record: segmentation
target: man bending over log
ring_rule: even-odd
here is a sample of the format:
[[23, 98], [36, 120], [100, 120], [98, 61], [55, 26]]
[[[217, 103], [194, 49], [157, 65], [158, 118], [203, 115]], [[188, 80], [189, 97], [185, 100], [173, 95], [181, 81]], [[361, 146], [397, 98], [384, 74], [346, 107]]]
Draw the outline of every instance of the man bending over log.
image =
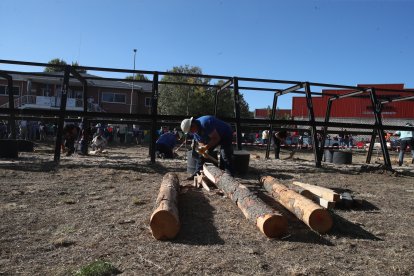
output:
[[232, 156], [233, 156], [232, 137], [232, 130], [230, 125], [225, 122], [218, 119], [213, 116], [207, 115], [194, 120], [193, 116], [189, 119], [184, 119], [181, 124], [181, 128], [184, 133], [192, 133], [195, 141], [199, 143], [198, 153], [194, 153], [193, 157], [194, 157], [196, 161], [195, 172], [187, 179], [189, 180], [193, 179], [200, 171], [206, 159], [202, 157], [204, 154], [208, 154], [208, 151], [213, 151], [216, 146], [220, 145], [220, 168], [232, 175], [234, 174]]

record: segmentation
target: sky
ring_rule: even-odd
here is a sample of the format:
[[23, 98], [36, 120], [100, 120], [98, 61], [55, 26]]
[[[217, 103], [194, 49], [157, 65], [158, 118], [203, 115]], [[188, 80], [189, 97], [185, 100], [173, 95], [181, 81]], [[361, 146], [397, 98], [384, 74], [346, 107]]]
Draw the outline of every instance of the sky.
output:
[[[2, 27], [0, 37], [0, 59], [47, 63], [50, 59], [59, 58], [69, 63], [77, 61], [80, 65], [87, 66], [132, 69], [134, 62], [133, 49], [137, 49], [135, 60], [137, 70], [166, 71], [176, 66], [188, 65], [200, 67], [205, 74], [298, 81], [306, 81], [354, 86], [358, 84], [403, 83], [406, 88], [414, 88], [414, 0], [397, 1], [339, 0], [325, 1], [227, 0], [17, 0], [0, 0], [0, 23]], [[241, 91], [251, 110], [272, 106], [273, 92]], [[278, 108], [290, 110], [292, 94], [281, 96], [278, 102]], [[16, 66], [0, 64], [0, 69], [17, 70]], [[32, 68], [18, 68], [23, 71], [34, 71]], [[283, 88], [266, 84], [261, 87]], [[109, 76], [101, 72], [96, 75]]]

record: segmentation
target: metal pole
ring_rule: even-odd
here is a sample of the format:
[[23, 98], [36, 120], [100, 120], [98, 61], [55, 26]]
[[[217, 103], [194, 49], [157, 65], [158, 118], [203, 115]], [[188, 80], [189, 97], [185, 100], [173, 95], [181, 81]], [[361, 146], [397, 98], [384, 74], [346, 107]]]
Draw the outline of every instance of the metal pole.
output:
[[158, 72], [154, 72], [153, 79], [152, 95], [151, 112], [151, 134], [149, 151], [151, 160], [151, 163], [155, 163], [156, 142], [157, 134], [157, 116], [158, 94]]
[[388, 169], [392, 169], [392, 166], [386, 142], [381, 116], [381, 112], [382, 106], [376, 95], [376, 90], [377, 89], [374, 88], [370, 89], [370, 94], [375, 120], [375, 124], [378, 126], [377, 131], [379, 138], [383, 155], [385, 165]]
[[12, 139], [16, 139], [16, 126], [14, 108], [15, 110], [14, 103], [13, 83], [13, 79], [9, 74], [1, 73], [0, 72], [0, 77], [7, 79], [8, 86], [7, 91], [8, 91], [9, 103], [9, 117], [8, 124], [10, 129], [11, 137]]
[[[135, 76], [135, 72], [134, 73], [133, 71], [132, 81], [132, 85], [130, 104], [130, 114], [132, 114], [132, 106], [133, 98], [134, 88]], [[133, 67], [134, 72], [135, 71], [135, 66], [136, 55], [137, 49], [133, 49], [134, 53]]]
[[271, 118], [270, 117], [271, 122], [269, 126], [269, 136], [266, 148], [266, 153], [265, 158], [268, 159], [269, 159], [270, 150], [271, 140], [273, 136], [273, 120], [275, 119], [276, 115], [276, 111], [278, 98], [278, 94], [276, 93], [275, 92], [274, 96], [272, 109]]
[[65, 67], [64, 74], [64, 76], [61, 94], [60, 112], [59, 113], [58, 127], [55, 145], [54, 161], [59, 162], [60, 160], [61, 144], [63, 136], [63, 128], [66, 109], [67, 95], [68, 90], [69, 86], [69, 80], [71, 68], [70, 64]]
[[242, 150], [241, 132], [240, 117], [240, 97], [238, 85], [238, 79], [237, 77], [233, 77], [234, 97], [234, 105], [236, 124], [236, 138], [237, 146], [238, 150]]
[[311, 131], [312, 141], [314, 156], [316, 167], [321, 167], [321, 162], [318, 157], [319, 155], [319, 150], [317, 136], [317, 132], [315, 123], [315, 119], [312, 100], [311, 92], [310, 88], [310, 84], [306, 82], [305, 85], [305, 89], [307, 102], [308, 112], [308, 117], [311, 124]]
[[320, 147], [320, 149], [318, 157], [319, 162], [323, 161], [322, 160], [323, 152], [324, 152], [325, 142], [328, 130], [328, 126], [330, 117], [332, 104], [332, 100], [330, 99], [329, 99], [327, 104], [327, 108], [325, 118], [325, 125], [321, 135], [322, 135], [322, 139]]

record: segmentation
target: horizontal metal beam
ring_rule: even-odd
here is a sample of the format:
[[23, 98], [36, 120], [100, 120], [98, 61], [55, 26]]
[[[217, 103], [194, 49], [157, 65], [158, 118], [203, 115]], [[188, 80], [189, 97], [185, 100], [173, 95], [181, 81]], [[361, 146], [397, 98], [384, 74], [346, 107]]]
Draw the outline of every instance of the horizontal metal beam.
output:
[[357, 91], [345, 94], [340, 95], [336, 95], [332, 96], [329, 100], [331, 101], [345, 98], [351, 97], [362, 94], [363, 93], [368, 92], [365, 90], [361, 91]]
[[353, 86], [339, 85], [333, 84], [319, 83], [311, 82], [307, 82], [310, 84], [308, 85], [321, 87], [334, 88], [346, 89], [359, 90], [364, 88]]
[[414, 99], [414, 94], [413, 96], [403, 97], [396, 98], [392, 99], [384, 100], [386, 101], [381, 101], [381, 104], [384, 104], [394, 102], [406, 101], [409, 100]]
[[[293, 86], [288, 88], [281, 91], [276, 91], [275, 96], [277, 97], [282, 95], [287, 94], [291, 92], [297, 92], [295, 91], [304, 87], [304, 84], [302, 83], [298, 83], [300, 84], [297, 84]], [[305, 92], [301, 91], [299, 92], [301, 92], [305, 94]]]

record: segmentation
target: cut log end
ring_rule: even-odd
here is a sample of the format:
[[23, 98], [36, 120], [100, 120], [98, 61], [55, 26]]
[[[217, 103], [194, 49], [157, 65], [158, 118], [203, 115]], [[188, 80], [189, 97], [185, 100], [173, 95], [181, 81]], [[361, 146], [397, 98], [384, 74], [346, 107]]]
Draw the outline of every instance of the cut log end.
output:
[[285, 233], [286, 233], [288, 224], [287, 220], [284, 216], [280, 215], [274, 215], [269, 214], [262, 216], [257, 219], [257, 226], [260, 230], [262, 232], [269, 238], [277, 238], [281, 236]]
[[180, 224], [177, 218], [170, 212], [166, 210], [162, 210], [153, 214], [152, 218], [151, 216], [150, 226], [152, 233], [155, 239], [160, 240], [166, 240], [175, 238], [178, 233], [180, 229]]
[[316, 209], [310, 214], [309, 219], [309, 225], [311, 229], [321, 234], [327, 233], [332, 227], [333, 225], [333, 220], [329, 212], [325, 209]]

